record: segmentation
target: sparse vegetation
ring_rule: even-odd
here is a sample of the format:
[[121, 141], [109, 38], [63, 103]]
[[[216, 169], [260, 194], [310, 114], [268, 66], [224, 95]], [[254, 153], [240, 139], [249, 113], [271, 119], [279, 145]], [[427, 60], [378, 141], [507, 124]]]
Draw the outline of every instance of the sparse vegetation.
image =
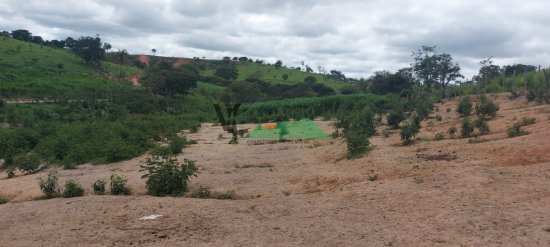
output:
[[438, 114], [435, 116], [436, 121], [442, 121], [442, 116]]
[[448, 130], [448, 132], [451, 138], [454, 138], [455, 135], [457, 130], [456, 127], [452, 126], [454, 127], [450, 127]]
[[15, 170], [12, 166], [10, 169], [9, 167], [6, 171], [8, 180], [10, 178], [16, 177], [15, 176]]
[[229, 200], [233, 200], [237, 199], [237, 195], [235, 191], [219, 192], [212, 192], [209, 187], [199, 186], [190, 194], [192, 198], [204, 199], [208, 199]]
[[528, 134], [528, 132], [522, 129], [522, 127], [521, 123], [513, 123], [512, 127], [508, 128], [507, 131], [507, 135], [510, 139], [511, 138], [519, 136], [526, 135]]
[[473, 127], [478, 129], [480, 134], [488, 134], [490, 131], [487, 121], [486, 122], [485, 117], [481, 116], [477, 116], [479, 117], [473, 122]]
[[536, 123], [536, 119], [531, 117], [523, 117], [520, 123], [521, 126], [526, 126], [531, 125]]
[[0, 197], [0, 205], [5, 204], [9, 202], [7, 199]]
[[444, 133], [438, 133], [434, 136], [434, 140], [437, 141], [439, 141], [445, 139], [444, 135], [442, 134]]
[[235, 168], [270, 168], [274, 166], [270, 163], [261, 163], [259, 164], [251, 164], [239, 165], [235, 165]]
[[369, 175], [368, 178], [369, 181], [375, 181], [379, 179], [379, 178], [378, 174], [372, 174], [374, 175]]

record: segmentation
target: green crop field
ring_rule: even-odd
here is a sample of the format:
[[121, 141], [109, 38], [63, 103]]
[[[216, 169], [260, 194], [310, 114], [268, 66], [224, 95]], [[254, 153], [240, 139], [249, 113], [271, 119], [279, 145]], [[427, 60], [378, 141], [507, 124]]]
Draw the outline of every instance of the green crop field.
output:
[[[303, 119], [299, 121], [288, 121], [281, 123], [287, 126], [288, 133], [282, 137], [288, 140], [307, 139], [312, 139], [327, 138], [331, 136], [329, 135], [322, 130], [312, 121], [308, 119]], [[257, 127], [245, 136], [245, 138], [258, 139], [279, 139], [279, 128], [271, 129], [267, 129], [259, 125]]]

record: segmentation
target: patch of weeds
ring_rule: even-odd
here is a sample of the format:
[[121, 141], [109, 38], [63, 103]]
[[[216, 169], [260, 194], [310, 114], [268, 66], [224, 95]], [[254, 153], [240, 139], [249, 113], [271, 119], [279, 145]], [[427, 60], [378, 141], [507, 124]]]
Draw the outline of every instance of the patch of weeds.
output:
[[374, 175], [369, 175], [368, 178], [369, 181], [375, 181], [379, 179], [379, 178], [378, 174], [372, 174]]
[[452, 111], [452, 109], [451, 108], [447, 108], [446, 111], [447, 113]]
[[236, 191], [230, 190], [232, 191], [220, 192], [215, 192], [211, 193], [210, 199], [226, 200], [236, 200], [237, 198], [237, 194], [234, 192]]
[[443, 134], [442, 133], [438, 133], [434, 136], [434, 140], [437, 141], [443, 140], [445, 138]]
[[84, 192], [84, 190], [81, 186], [80, 184], [73, 180], [68, 180], [65, 185], [65, 188], [62, 194], [62, 197], [67, 198], [78, 197], [83, 196]]
[[0, 197], [0, 205], [5, 204], [9, 202], [7, 199]]
[[476, 135], [471, 138], [469, 138], [468, 142], [471, 144], [486, 142], [488, 140], [481, 138], [480, 139], [478, 135]]
[[438, 114], [437, 114], [435, 118], [437, 122], [438, 121], [442, 121], [442, 116]]
[[292, 194], [291, 193], [290, 191], [284, 191], [282, 192], [284, 196], [288, 196]]
[[270, 163], [262, 163], [260, 164], [251, 164], [239, 165], [235, 165], [235, 168], [270, 168], [274, 166]]
[[536, 123], [536, 119], [531, 117], [523, 117], [520, 123], [522, 127], [523, 126], [526, 126], [531, 125]]
[[424, 180], [420, 177], [414, 177], [413, 179], [415, 183], [419, 184], [424, 182]]
[[111, 194], [114, 195], [130, 195], [131, 191], [131, 190], [127, 185], [127, 179], [124, 178], [116, 174], [113, 174], [110, 178]]
[[192, 199], [193, 198], [206, 199], [210, 198], [211, 194], [210, 188], [208, 187], [199, 185], [191, 194]]
[[514, 123], [513, 126], [507, 129], [507, 135], [510, 139], [511, 138], [519, 136], [526, 135], [530, 132], [528, 132], [522, 129], [522, 125], [519, 123]]
[[92, 186], [92, 187], [94, 194], [101, 195], [105, 194], [105, 187], [106, 183], [105, 180], [100, 179], [100, 180], [95, 181]]

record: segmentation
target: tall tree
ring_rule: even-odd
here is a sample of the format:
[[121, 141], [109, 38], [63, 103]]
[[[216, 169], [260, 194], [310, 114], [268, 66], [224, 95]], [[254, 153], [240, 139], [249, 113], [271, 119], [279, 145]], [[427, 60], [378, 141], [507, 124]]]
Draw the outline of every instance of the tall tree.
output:
[[185, 95], [192, 88], [196, 87], [196, 83], [199, 76], [198, 70], [189, 65], [184, 65], [176, 69], [172, 68], [171, 64], [163, 62], [161, 64], [150, 67], [140, 81], [141, 85], [156, 96], [157, 95], [173, 96], [177, 94]]
[[27, 30], [19, 29], [20, 30], [15, 30], [11, 32], [11, 37], [14, 39], [31, 42], [33, 38], [32, 34]]
[[95, 65], [99, 66], [102, 60], [104, 59], [106, 50], [109, 50], [111, 47], [111, 45], [107, 43], [102, 43], [99, 36], [93, 37], [87, 36], [83, 36], [77, 40], [72, 48], [73, 52], [84, 59], [86, 63]]
[[450, 82], [463, 77], [460, 73], [460, 67], [458, 63], [454, 62], [451, 55], [446, 53], [438, 53], [435, 46], [424, 46], [416, 52], [413, 52], [413, 57], [415, 61], [412, 67], [414, 74], [420, 82], [422, 82], [425, 86], [430, 87], [437, 83], [441, 88], [441, 95], [444, 99], [447, 88]]

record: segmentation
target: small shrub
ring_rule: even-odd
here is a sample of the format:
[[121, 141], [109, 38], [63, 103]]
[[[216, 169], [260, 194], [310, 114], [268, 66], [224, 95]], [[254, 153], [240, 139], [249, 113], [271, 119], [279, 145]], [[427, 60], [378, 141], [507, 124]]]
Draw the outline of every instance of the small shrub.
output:
[[199, 126], [198, 125], [194, 125], [190, 127], [190, 133], [197, 133], [198, 132]]
[[461, 127], [461, 136], [464, 138], [470, 137], [471, 133], [474, 131], [474, 127], [472, 123], [467, 119], [465, 119], [467, 118], [463, 119]]
[[0, 205], [5, 204], [9, 202], [7, 199], [0, 197]]
[[507, 134], [509, 138], [511, 138], [528, 134], [528, 132], [523, 130], [522, 130], [521, 126], [522, 127], [520, 123], [514, 123], [513, 126], [507, 129]]
[[441, 115], [437, 114], [439, 115], [436, 115], [435, 119], [437, 120], [435, 121], [442, 121], [442, 119]]
[[113, 195], [129, 195], [131, 192], [130, 188], [127, 185], [127, 179], [123, 178], [116, 174], [114, 174], [110, 177], [110, 181], [111, 193]]
[[101, 195], [105, 194], [105, 187], [106, 183], [105, 180], [100, 180], [102, 179], [95, 181], [92, 186], [92, 187], [94, 194]]
[[403, 126], [400, 132], [401, 140], [402, 140], [404, 145], [408, 145], [412, 143], [413, 142], [412, 138], [414, 138], [418, 132], [419, 131], [418, 126], [417, 126], [414, 124], [407, 124]]
[[439, 141], [444, 139], [444, 135], [441, 133], [437, 133], [434, 138], [434, 140]]
[[191, 197], [196, 198], [202, 199], [206, 199], [211, 197], [211, 192], [209, 187], [199, 186], [192, 192]]
[[239, 143], [237, 134], [233, 134], [231, 140], [227, 143], [230, 144], [237, 144]]
[[478, 128], [480, 134], [486, 134], [490, 132], [489, 126], [488, 126], [487, 122], [483, 116], [479, 116], [473, 123], [473, 127]]
[[365, 133], [357, 132], [354, 130], [349, 130], [345, 132], [344, 136], [345, 140], [344, 140], [347, 145], [347, 158], [350, 159], [357, 158], [361, 156], [367, 151], [370, 144], [368, 137]]
[[495, 104], [492, 100], [488, 99], [485, 95], [481, 95], [480, 97], [480, 101], [476, 106], [476, 115], [480, 116], [489, 117], [495, 117], [498, 110], [499, 110], [499, 106]]
[[452, 109], [451, 108], [447, 108], [446, 111], [447, 113], [452, 111]]
[[78, 197], [83, 196], [84, 192], [84, 189], [82, 188], [80, 184], [73, 180], [68, 180], [65, 185], [65, 189], [62, 194], [63, 197], [66, 198]]
[[280, 123], [277, 124], [277, 128], [279, 129], [278, 136], [279, 134], [279, 140], [284, 140], [284, 136], [289, 134], [288, 128], [287, 127], [285, 123], [280, 122]]
[[42, 192], [44, 193], [46, 198], [53, 198], [58, 196], [60, 192], [59, 190], [58, 179], [58, 175], [57, 171], [52, 171], [48, 173], [47, 177], [40, 177], [39, 180], [39, 186]]
[[454, 137], [454, 134], [455, 136], [457, 130], [456, 127], [452, 126], [454, 127], [450, 127], [448, 130], [449, 135], [452, 137]]
[[466, 97], [462, 97], [460, 101], [458, 106], [457, 111], [461, 116], [461, 117], [465, 117], [470, 115], [472, 110], [472, 102], [469, 96], [464, 96]]
[[12, 166], [11, 168], [7, 169], [7, 177], [8, 179], [11, 178], [15, 177], [15, 170]]
[[173, 195], [182, 195], [187, 189], [187, 182], [191, 176], [194, 176], [198, 169], [193, 161], [185, 159], [183, 163], [179, 163], [176, 159], [170, 156], [165, 156], [161, 158], [157, 156], [150, 157], [152, 158], [147, 158], [145, 164], [140, 166], [141, 170], [147, 173], [141, 177], [146, 180], [146, 187], [149, 193], [156, 196]]

